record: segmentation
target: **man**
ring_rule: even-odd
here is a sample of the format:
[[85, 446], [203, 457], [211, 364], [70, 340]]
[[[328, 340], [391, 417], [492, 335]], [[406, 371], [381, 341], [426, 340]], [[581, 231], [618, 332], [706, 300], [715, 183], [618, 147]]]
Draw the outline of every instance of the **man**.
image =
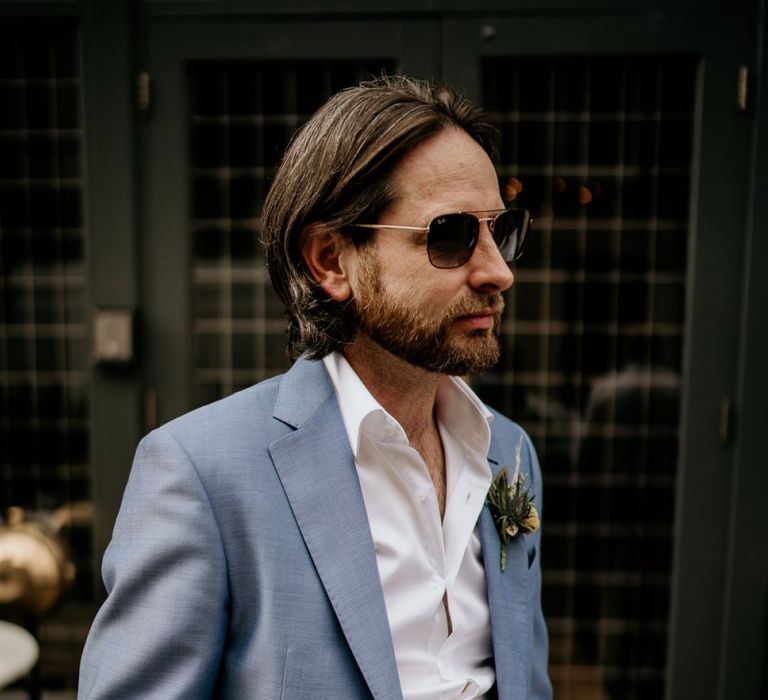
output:
[[504, 211], [492, 162], [494, 132], [478, 109], [447, 88], [403, 78], [384, 78], [337, 94], [301, 130], [288, 149], [265, 202], [262, 225], [272, 283], [288, 307], [290, 351], [299, 357], [289, 372], [178, 419], [149, 435], [140, 445], [103, 569], [109, 597], [95, 620], [81, 663], [81, 695], [86, 698], [407, 698], [548, 698], [552, 694], [546, 673], [547, 637], [540, 605], [539, 534], [498, 530], [485, 500], [495, 472], [520, 473], [522, 489], [540, 509], [541, 480], [533, 448], [519, 427], [485, 407], [458, 376], [488, 369], [497, 361], [502, 292], [514, 282], [510, 263], [517, 257], [528, 220], [526, 211]]

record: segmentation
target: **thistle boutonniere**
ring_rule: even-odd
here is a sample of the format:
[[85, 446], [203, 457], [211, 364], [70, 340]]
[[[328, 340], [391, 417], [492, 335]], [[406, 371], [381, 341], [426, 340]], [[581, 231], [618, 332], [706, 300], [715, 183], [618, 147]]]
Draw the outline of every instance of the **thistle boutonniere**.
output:
[[516, 449], [516, 469], [510, 485], [508, 481], [508, 471], [505, 466], [493, 479], [487, 495], [487, 500], [496, 526], [500, 541], [500, 560], [501, 572], [505, 571], [508, 545], [511, 540], [520, 533], [529, 534], [535, 532], [540, 524], [539, 515], [532, 501], [532, 496], [524, 484], [525, 478], [520, 469], [520, 456], [521, 440]]

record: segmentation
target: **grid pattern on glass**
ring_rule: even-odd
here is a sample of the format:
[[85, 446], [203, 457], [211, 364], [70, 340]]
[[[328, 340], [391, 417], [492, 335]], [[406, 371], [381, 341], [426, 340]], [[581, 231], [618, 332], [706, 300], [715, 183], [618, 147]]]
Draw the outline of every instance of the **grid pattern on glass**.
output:
[[190, 63], [192, 196], [194, 395], [195, 404], [207, 403], [288, 368], [284, 310], [270, 285], [258, 239], [260, 210], [269, 178], [295, 130], [336, 91], [392, 69], [394, 63], [384, 60], [288, 61], [258, 61]]
[[684, 317], [695, 63], [685, 58], [515, 59], [504, 57], [482, 61], [483, 103], [502, 132], [500, 179], [506, 199], [531, 209], [535, 221], [509, 297], [503, 336], [504, 355], [495, 373], [477, 380], [480, 395], [525, 426], [538, 448], [547, 485], [543, 551], [544, 605], [551, 636], [550, 671], [558, 699], [664, 697]]
[[[0, 509], [4, 515], [8, 506], [20, 506], [27, 510], [49, 512], [90, 498], [89, 406], [85, 259], [82, 202], [83, 197], [82, 132], [79, 101], [81, 88], [74, 27], [7, 23], [0, 28], [0, 339]], [[68, 600], [91, 600], [92, 563], [90, 527], [76, 527], [63, 529], [78, 570], [75, 588], [68, 596]], [[47, 678], [57, 664], [50, 659], [70, 653], [43, 629], [42, 668]], [[72, 662], [63, 664], [73, 684], [79, 645], [71, 648]]]

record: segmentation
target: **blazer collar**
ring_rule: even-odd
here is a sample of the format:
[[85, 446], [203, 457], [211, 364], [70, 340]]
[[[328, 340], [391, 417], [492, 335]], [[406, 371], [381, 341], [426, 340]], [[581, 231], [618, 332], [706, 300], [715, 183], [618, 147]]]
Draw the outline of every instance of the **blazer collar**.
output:
[[282, 379], [273, 416], [296, 429], [270, 445], [270, 454], [309, 552], [352, 652], [374, 698], [391, 700], [402, 698], [391, 634], [369, 524], [357, 473], [331, 382], [322, 363], [300, 358]]
[[[500, 563], [500, 541], [490, 509], [486, 503], [481, 513], [479, 523], [489, 605], [496, 677], [496, 687], [498, 698], [506, 700], [525, 700], [527, 691], [528, 645], [530, 619], [529, 600], [528, 555], [524, 537], [515, 537], [508, 546], [506, 568], [502, 573]], [[489, 463], [494, 476], [505, 466], [501, 461], [502, 449], [493, 430], [489, 452]]]
[[330, 396], [334, 395], [333, 385], [322, 362], [309, 360], [301, 356], [282, 378], [280, 383], [273, 413], [274, 418], [294, 428], [298, 428], [316, 413], [320, 405]]
[[[402, 698], [387, 614], [369, 525], [355, 465], [332, 385], [322, 362], [300, 358], [282, 379], [273, 417], [296, 429], [270, 446], [270, 453], [304, 539], [348, 643], [374, 698]], [[506, 572], [500, 571], [500, 541], [487, 504], [481, 512], [479, 523], [491, 620], [498, 697], [507, 700], [525, 700], [527, 684], [529, 608], [528, 556], [524, 537], [516, 537], [508, 546]], [[504, 452], [493, 429], [488, 459], [494, 476], [502, 468]]]

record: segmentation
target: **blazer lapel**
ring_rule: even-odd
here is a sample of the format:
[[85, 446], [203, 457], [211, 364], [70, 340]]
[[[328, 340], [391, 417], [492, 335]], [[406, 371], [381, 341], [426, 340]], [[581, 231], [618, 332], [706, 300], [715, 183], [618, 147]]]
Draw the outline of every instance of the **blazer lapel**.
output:
[[[528, 643], [530, 620], [528, 585], [528, 557], [524, 536], [518, 536], [509, 543], [505, 572], [500, 571], [500, 542], [491, 511], [486, 503], [480, 515], [480, 534], [486, 578], [486, 582], [491, 619], [492, 637], [496, 675], [496, 687], [499, 700], [525, 700], [527, 691]], [[495, 446], [492, 440], [489, 456], [489, 462], [494, 476], [501, 468], [495, 456]]]
[[322, 363], [300, 359], [283, 379], [274, 416], [297, 429], [270, 445], [272, 459], [307, 547], [348, 643], [373, 696], [379, 700], [402, 698], [387, 614], [365, 507], [357, 473], [333, 389]]

